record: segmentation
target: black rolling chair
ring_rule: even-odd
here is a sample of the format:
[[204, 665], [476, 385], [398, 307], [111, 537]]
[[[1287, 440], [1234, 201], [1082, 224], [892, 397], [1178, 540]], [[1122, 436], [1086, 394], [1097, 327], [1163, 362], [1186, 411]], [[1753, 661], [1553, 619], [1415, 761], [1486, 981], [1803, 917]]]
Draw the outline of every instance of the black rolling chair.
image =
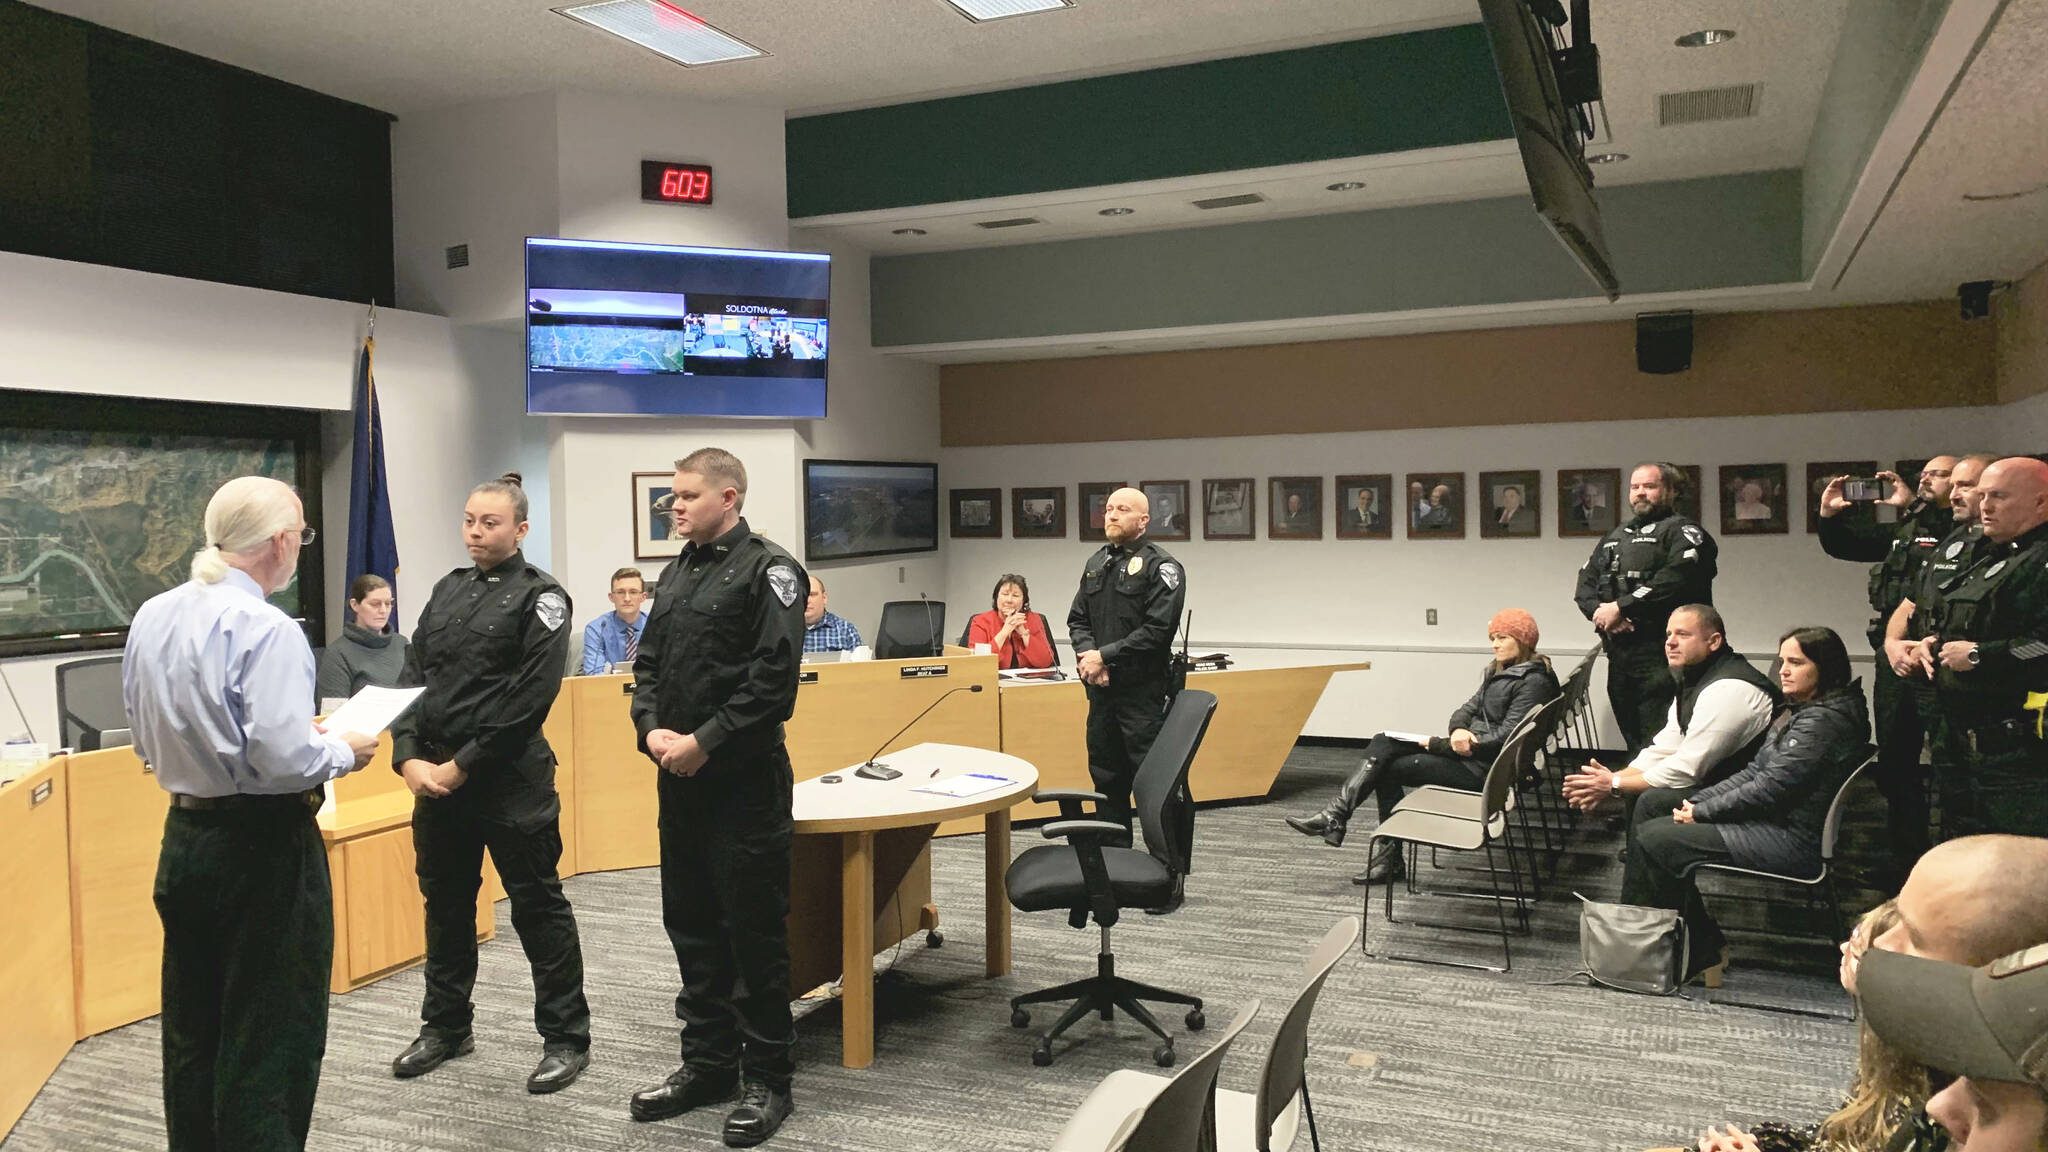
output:
[[128, 729], [122, 681], [122, 655], [73, 660], [55, 668], [56, 694], [62, 745], [80, 751], [100, 750], [102, 733]]
[[1134, 778], [1134, 799], [1147, 850], [1117, 847], [1129, 833], [1120, 823], [1088, 818], [1081, 805], [1105, 802], [1101, 793], [1076, 790], [1043, 790], [1033, 800], [1058, 802], [1062, 817], [1042, 827], [1045, 837], [1065, 839], [1068, 844], [1038, 846], [1021, 853], [1009, 866], [1004, 880], [1010, 902], [1021, 911], [1067, 909], [1072, 927], [1084, 928], [1092, 912], [1101, 932], [1097, 975], [1013, 998], [1011, 1024], [1022, 1029], [1030, 1024], [1026, 1004], [1074, 1001], [1033, 1050], [1034, 1064], [1050, 1065], [1054, 1038], [1093, 1011], [1110, 1020], [1119, 1007], [1162, 1041], [1152, 1055], [1161, 1067], [1174, 1063], [1173, 1041], [1141, 1002], [1148, 1001], [1190, 1006], [1184, 1021], [1192, 1031], [1206, 1026], [1200, 998], [1118, 977], [1109, 934], [1124, 908], [1155, 908], [1167, 904], [1186, 871], [1191, 844], [1173, 843], [1174, 807], [1180, 802], [1189, 770], [1217, 705], [1215, 694], [1185, 689], [1174, 700], [1158, 736]]
[[895, 659], [935, 657], [942, 653], [944, 644], [945, 602], [922, 600], [884, 603], [873, 652], [877, 659]]

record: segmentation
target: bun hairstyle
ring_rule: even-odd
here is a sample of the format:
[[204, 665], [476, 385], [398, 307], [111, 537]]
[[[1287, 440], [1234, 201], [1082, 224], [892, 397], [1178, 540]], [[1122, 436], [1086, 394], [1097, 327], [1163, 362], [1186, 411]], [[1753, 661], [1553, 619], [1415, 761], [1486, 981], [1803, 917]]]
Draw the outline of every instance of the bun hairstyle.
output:
[[281, 482], [261, 475], [234, 478], [219, 488], [210, 499], [203, 519], [207, 545], [194, 554], [190, 570], [191, 579], [203, 583], [216, 583], [225, 578], [230, 567], [226, 557], [254, 552], [267, 545], [276, 534], [290, 530], [301, 515], [293, 489]]
[[480, 483], [472, 490], [472, 494], [489, 493], [505, 497], [514, 504], [517, 522], [525, 523], [529, 514], [529, 501], [523, 486], [523, 478], [519, 472], [512, 471], [502, 474], [497, 480]]

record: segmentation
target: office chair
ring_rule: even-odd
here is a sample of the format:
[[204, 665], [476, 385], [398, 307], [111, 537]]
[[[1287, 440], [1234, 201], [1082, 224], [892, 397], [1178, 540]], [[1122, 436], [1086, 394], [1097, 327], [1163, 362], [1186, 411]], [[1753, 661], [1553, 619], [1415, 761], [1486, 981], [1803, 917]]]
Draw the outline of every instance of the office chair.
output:
[[1071, 1116], [1052, 1146], [1055, 1152], [1208, 1152], [1216, 1148], [1218, 1072], [1232, 1042], [1259, 1012], [1263, 1003], [1255, 998], [1243, 1008], [1208, 1049], [1171, 1078], [1125, 1070], [1112, 1073], [1095, 1087]]
[[80, 751], [98, 750], [101, 746], [100, 734], [108, 730], [128, 728], [122, 681], [122, 655], [77, 660], [58, 665], [55, 670], [56, 696], [62, 745]]
[[1103, 794], [1079, 790], [1041, 790], [1033, 801], [1059, 803], [1061, 818], [1042, 827], [1044, 836], [1069, 842], [1026, 849], [1011, 863], [1004, 878], [1009, 901], [1022, 912], [1067, 908], [1072, 927], [1084, 928], [1091, 913], [1101, 929], [1097, 975], [1012, 998], [1012, 1027], [1029, 1025], [1028, 1004], [1075, 1001], [1036, 1045], [1032, 1061], [1041, 1067], [1052, 1063], [1052, 1040], [1085, 1015], [1096, 1011], [1107, 1021], [1119, 1007], [1162, 1041], [1152, 1054], [1157, 1065], [1170, 1066], [1174, 1059], [1173, 1041], [1140, 1001], [1190, 1005], [1184, 1021], [1191, 1031], [1205, 1027], [1202, 999], [1118, 977], [1109, 933], [1124, 908], [1156, 908], [1166, 904], [1186, 873], [1191, 844], [1175, 843], [1176, 813], [1188, 773], [1217, 705], [1215, 694], [1186, 689], [1176, 697], [1134, 781], [1135, 810], [1142, 827], [1146, 851], [1116, 846], [1129, 836], [1129, 830], [1115, 822], [1089, 818], [1082, 810], [1083, 803], [1105, 803]]
[[877, 659], [894, 659], [936, 657], [942, 653], [945, 618], [945, 602], [921, 600], [884, 603], [873, 652]]

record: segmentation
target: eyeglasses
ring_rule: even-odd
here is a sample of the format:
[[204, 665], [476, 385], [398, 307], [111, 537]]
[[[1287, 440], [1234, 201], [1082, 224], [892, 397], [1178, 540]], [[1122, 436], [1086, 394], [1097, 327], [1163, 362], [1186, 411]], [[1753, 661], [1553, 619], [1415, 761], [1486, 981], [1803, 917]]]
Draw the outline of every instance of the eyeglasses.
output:
[[1952, 475], [1950, 470], [1941, 470], [1923, 469], [1919, 474], [1921, 478], [1948, 478]]
[[312, 544], [317, 537], [317, 530], [309, 526], [300, 530], [299, 535], [300, 541], [303, 546]]

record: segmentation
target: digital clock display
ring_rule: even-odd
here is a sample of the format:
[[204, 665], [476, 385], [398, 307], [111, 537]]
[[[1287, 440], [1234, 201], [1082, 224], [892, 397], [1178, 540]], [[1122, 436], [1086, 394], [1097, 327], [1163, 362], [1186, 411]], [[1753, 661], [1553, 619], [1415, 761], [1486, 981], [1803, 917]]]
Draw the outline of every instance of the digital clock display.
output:
[[643, 160], [641, 178], [643, 201], [708, 205], [713, 202], [712, 169], [708, 166]]

